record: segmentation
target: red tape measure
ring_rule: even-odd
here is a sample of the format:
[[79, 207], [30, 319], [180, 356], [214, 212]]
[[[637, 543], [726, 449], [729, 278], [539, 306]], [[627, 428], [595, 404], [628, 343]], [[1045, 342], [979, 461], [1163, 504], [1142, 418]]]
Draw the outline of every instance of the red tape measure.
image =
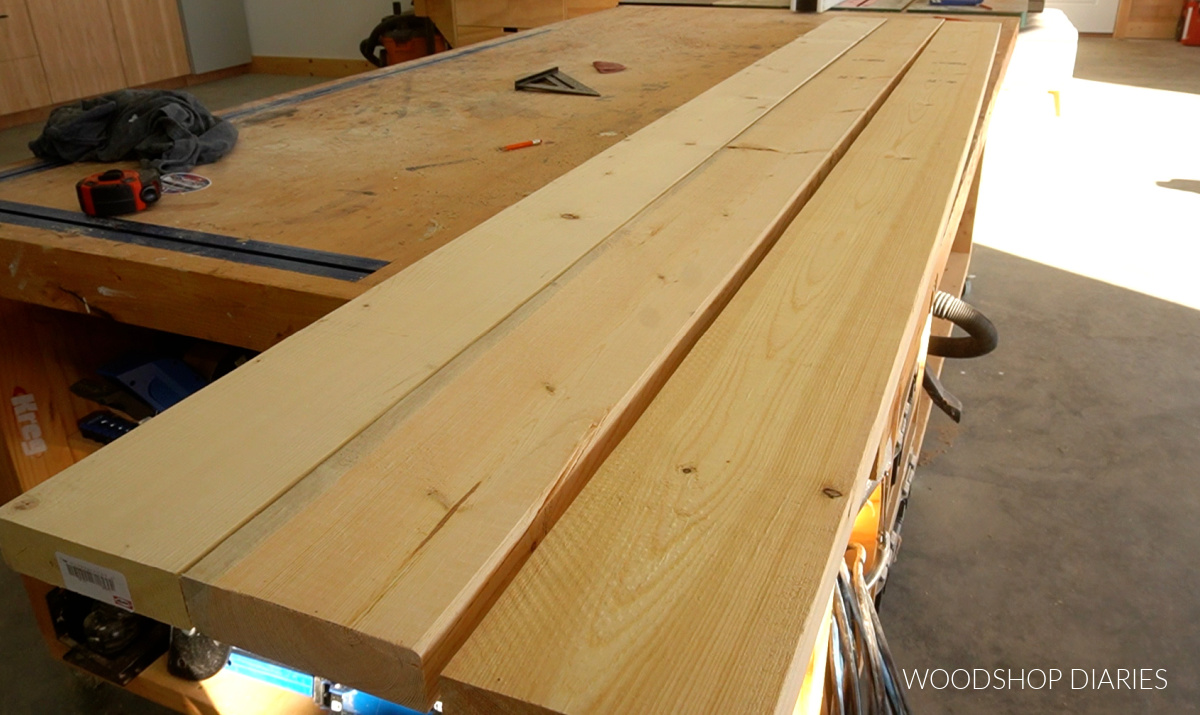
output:
[[114, 169], [86, 177], [75, 184], [81, 209], [89, 216], [113, 216], [138, 212], [146, 209], [160, 198], [162, 189], [157, 172]]

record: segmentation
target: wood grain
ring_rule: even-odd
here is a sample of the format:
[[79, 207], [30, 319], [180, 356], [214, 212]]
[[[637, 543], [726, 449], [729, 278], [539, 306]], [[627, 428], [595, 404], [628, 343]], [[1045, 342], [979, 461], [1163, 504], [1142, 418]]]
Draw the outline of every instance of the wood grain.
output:
[[[619, 8], [608, 23], [598, 13], [569, 23], [503, 38], [508, 42], [466, 55], [443, 54], [373, 73], [378, 79], [303, 102], [238, 118], [239, 142], [232, 155], [198, 170], [214, 182], [204, 191], [173, 196], [136, 219], [169, 226], [375, 258], [392, 263], [359, 289], [386, 279], [817, 25], [812, 18], [774, 14], [730, 18], [727, 11], [700, 8], [689, 28], [662, 32], [663, 12], [679, 12], [679, 8]], [[71, 210], [78, 209], [73, 189], [78, 167], [64, 167], [0, 182], [1, 199]], [[547, 56], [606, 95], [603, 100], [512, 91], [515, 78], [546, 68]], [[630, 71], [598, 76], [591, 66], [599, 42]], [[534, 151], [498, 153], [497, 148], [527, 138], [541, 138], [546, 144]], [[336, 182], [311, 182], [312, 171], [329, 171], [335, 166]], [[709, 47], [735, 31], [737, 42], [714, 53]], [[479, 182], [479, 175], [505, 175], [504, 182]]]
[[454, 5], [453, 0], [415, 0], [414, 8], [417, 15], [430, 18], [451, 47], [458, 48], [460, 44], [454, 19]]
[[[239, 118], [240, 143], [229, 157], [199, 170], [214, 182], [210, 189], [162, 201], [140, 219], [165, 225], [378, 258], [391, 264], [354, 287], [355, 295], [395, 274], [533, 192], [827, 19], [815, 16], [750, 10], [735, 13], [707, 8], [619, 8], [380, 71], [364, 84], [353, 78], [315, 89], [323, 94], [289, 105], [275, 106]], [[129, 253], [99, 239], [81, 238], [70, 243], [90, 250], [66, 250], [56, 257], [57, 276], [93, 273], [94, 256], [113, 252], [113, 265], [134, 262], [124, 270], [160, 282], [163, 295], [191, 281], [175, 269], [184, 265], [191, 276], [212, 271], [210, 264], [157, 261], [161, 254]], [[64, 167], [0, 182], [0, 198], [73, 210], [78, 168]], [[544, 68], [548, 56], [605, 93], [603, 100], [513, 92], [513, 79]], [[207, 325], [224, 322], [223, 295], [197, 282], [183, 293], [195, 298], [170, 321], [176, 325], [194, 319]], [[221, 275], [268, 288], [292, 288], [290, 275], [276, 270], [276, 278], [227, 263]], [[167, 330], [162, 311], [141, 311], [129, 302], [121, 319]], [[601, 46], [605, 57], [631, 69], [614, 75], [597, 75], [591, 67]], [[542, 138], [545, 145], [529, 151], [499, 152], [499, 146], [530, 138]], [[15, 295], [22, 280], [0, 270], [0, 294]], [[239, 320], [275, 323], [273, 313], [264, 309]], [[277, 333], [277, 325], [246, 325], [248, 333]], [[313, 171], [333, 171], [334, 181], [312, 182]], [[25, 242], [24, 236], [0, 225], [0, 237]], [[33, 251], [48, 243], [63, 246], [56, 235], [45, 235]], [[23, 300], [41, 301], [42, 293], [25, 291]]]
[[1113, 36], [1119, 39], [1174, 39], [1179, 20], [1184, 6], [1184, 0], [1122, 0], [1119, 5]]
[[0, 225], [0, 265], [7, 267], [0, 282], [0, 297], [96, 316], [263, 351], [344, 304], [361, 291], [354, 283], [238, 264], [142, 246], [98, 240], [66, 232], [56, 233], [20, 226]]
[[455, 21], [459, 25], [530, 28], [548, 24], [566, 19], [564, 0], [454, 0]]
[[473, 26], [461, 25], [456, 27], [457, 47], [461, 47], [475, 44], [489, 40], [505, 36], [507, 34], [503, 27], [479, 27]]
[[860, 12], [902, 12], [906, 6], [910, 4], [913, 0], [845, 0], [839, 4], [835, 6], [830, 10]]
[[107, 0], [127, 85], [136, 86], [190, 74], [191, 70], [177, 0]]
[[26, 0], [39, 48], [52, 102], [65, 102], [122, 88], [127, 85], [108, 4], [91, 0]]
[[50, 96], [41, 62], [37, 56], [16, 59], [0, 60], [0, 76], [3, 80], [0, 84], [0, 115], [24, 111], [50, 103]]
[[[0, 301], [0, 323], [3, 327], [4, 339], [0, 341], [0, 438], [11, 476], [0, 488], [0, 501], [7, 501], [76, 462], [68, 437], [74, 429], [70, 414], [57, 409], [53, 398], [58, 391], [51, 382], [59, 376], [43, 368], [44, 356], [37, 338], [34, 315], [39, 309], [8, 301]], [[16, 408], [13, 398], [30, 400], [31, 404]]]
[[443, 694], [448, 711], [503, 713], [712, 712], [792, 712], [818, 629], [839, 555], [832, 547], [847, 537], [858, 495], [871, 466], [906, 352], [932, 288], [934, 251], [943, 237], [973, 135], [998, 35], [995, 24], [946, 23], [845, 157], [534, 554], [445, 671]]
[[[25, 0], [0, 0], [0, 62], [38, 56], [38, 48], [29, 17]], [[4, 78], [7, 85], [9, 74], [5, 73], [0, 76]]]
[[[0, 298], [0, 325], [4, 325], [4, 339], [0, 345], [0, 431], [13, 475], [0, 489], [0, 500], [7, 501], [43, 482], [59, 472], [98, 450], [102, 445], [84, 439], [77, 428], [78, 420], [102, 406], [70, 393], [70, 386], [82, 378], [97, 376], [100, 366], [131, 354], [156, 355], [171, 354], [178, 350], [178, 337], [117, 323], [98, 317], [90, 317]], [[22, 426], [37, 424], [45, 451], [22, 449]], [[30, 395], [36, 408], [34, 416], [21, 420], [10, 399], [20, 394]]]
[[564, 7], [565, 16], [569, 19], [616, 7], [618, 3], [617, 0], [565, 0]]
[[418, 661], [430, 686], [487, 601], [547, 530], [702, 331], [793, 216], [941, 21], [915, 21], [884, 25], [801, 88], [608, 240], [602, 252], [572, 274], [532, 313], [454, 375], [438, 392], [405, 401], [185, 574], [189, 613], [204, 632], [373, 692], [413, 701], [397, 684], [393, 657], [366, 656], [339, 642], [338, 633], [351, 632], [406, 651], [405, 662]]
[[[49, 583], [61, 583], [52, 553], [61, 550], [125, 574], [138, 611], [174, 625], [191, 626], [179, 584], [179, 575], [261, 511], [354, 436], [555, 279], [594, 247], [878, 25], [878, 20], [849, 18], [830, 22], [754, 64], [625, 141], [613, 147], [304, 330], [180, 405], [0, 510], [0, 545], [13, 568]], [[113, 507], [98, 513], [93, 506], [100, 499]], [[203, 445], [203, 449], [179, 449], [184, 444]]]

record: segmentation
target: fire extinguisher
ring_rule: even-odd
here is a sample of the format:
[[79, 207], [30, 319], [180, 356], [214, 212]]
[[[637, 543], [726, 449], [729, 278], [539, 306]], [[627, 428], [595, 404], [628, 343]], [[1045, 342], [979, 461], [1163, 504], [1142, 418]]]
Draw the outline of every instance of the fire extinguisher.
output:
[[1187, 0], [1184, 9], [1180, 41], [1183, 45], [1194, 46], [1200, 46], [1200, 3], [1196, 0]]

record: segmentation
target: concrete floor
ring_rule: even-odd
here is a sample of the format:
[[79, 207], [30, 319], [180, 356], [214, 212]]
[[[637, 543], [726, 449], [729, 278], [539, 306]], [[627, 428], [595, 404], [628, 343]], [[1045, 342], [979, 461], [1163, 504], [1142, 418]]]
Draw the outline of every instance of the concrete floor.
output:
[[[1200, 703], [1200, 599], [1196, 596], [1192, 545], [1198, 537], [1200, 430], [1200, 312], [986, 247], [977, 249], [973, 302], [1001, 327], [1001, 348], [991, 356], [953, 366], [945, 382], [968, 406], [961, 428], [936, 415], [926, 445], [928, 462], [917, 474], [899, 562], [890, 580], [881, 615], [899, 667], [909, 669], [1039, 669], [1058, 668], [1065, 675], [1053, 690], [910, 690], [910, 699], [916, 713], [1193, 713]], [[1071, 669], [1165, 668], [1166, 690], [1070, 689]]]
[[[935, 414], [916, 481], [900, 556], [888, 586], [882, 617], [900, 668], [1061, 669], [1069, 680], [1071, 669], [1166, 668], [1167, 689], [1147, 691], [1072, 689], [1067, 679], [1050, 690], [910, 690], [915, 713], [1190, 712], [1200, 704], [1200, 600], [1194, 595], [1190, 545], [1199, 539], [1200, 413], [1200, 325], [1195, 218], [1200, 210], [1200, 142], [1186, 122], [1200, 116], [1200, 52], [1171, 43], [1082, 39], [1075, 81], [1063, 90], [1064, 116], [1056, 119], [1044, 91], [1007, 97], [994, 118], [979, 210], [972, 300], [999, 324], [1002, 347], [991, 356], [950, 366], [944, 378], [968, 410], [960, 427]], [[50, 659], [39, 641], [20, 582], [0, 565], [0, 713], [161, 713], [165, 710], [103, 684], [96, 685]], [[193, 89], [213, 110], [312, 83], [312, 79], [248, 76]], [[24, 146], [37, 128], [0, 131], [0, 164], [27, 156]]]
[[1177, 43], [1154, 40], [1116, 40], [1109, 38], [1087, 37], [1080, 40], [1075, 72], [1075, 77], [1080, 79], [1180, 92], [1196, 93], [1200, 79], [1200, 50]]
[[[962, 426], [934, 414], [914, 488], [901, 551], [884, 598], [882, 619], [900, 669], [1003, 670], [1060, 669], [1063, 679], [1050, 689], [997, 688], [978, 673], [979, 690], [913, 688], [909, 697], [915, 713], [1180, 713], [1200, 710], [1200, 608], [1192, 547], [1200, 537], [1200, 369], [1200, 282], [1194, 277], [1200, 258], [1195, 220], [1200, 208], [1200, 141], [1183, 127], [1200, 114], [1200, 50], [1171, 43], [1083, 38], [1073, 81], [1062, 85], [1063, 114], [1056, 118], [1045, 88], [1003, 92], [991, 126], [976, 224], [971, 301], [995, 321], [1001, 333], [1000, 349], [983, 359], [952, 362], [944, 382], [967, 406]], [[1090, 686], [1106, 667], [1115, 680], [1119, 669], [1165, 669], [1166, 688], [1147, 691]]]

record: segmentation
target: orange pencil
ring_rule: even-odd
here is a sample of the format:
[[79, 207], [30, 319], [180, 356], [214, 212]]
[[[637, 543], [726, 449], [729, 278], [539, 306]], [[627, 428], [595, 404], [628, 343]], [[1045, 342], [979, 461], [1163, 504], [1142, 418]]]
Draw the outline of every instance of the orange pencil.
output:
[[512, 144], [502, 147], [502, 151], [510, 151], [529, 147], [539, 145], [543, 142], [539, 139], [533, 139]]

